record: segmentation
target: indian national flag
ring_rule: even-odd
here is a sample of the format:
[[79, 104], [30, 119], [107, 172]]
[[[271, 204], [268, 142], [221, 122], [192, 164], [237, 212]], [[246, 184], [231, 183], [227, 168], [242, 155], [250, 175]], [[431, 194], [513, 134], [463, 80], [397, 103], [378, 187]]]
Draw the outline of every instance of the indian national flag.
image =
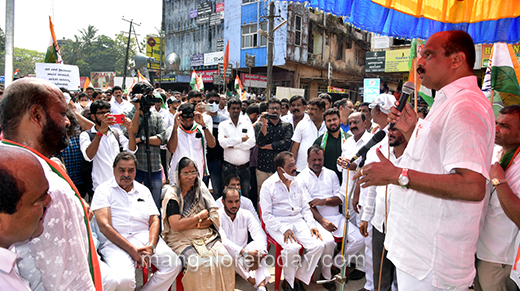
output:
[[520, 105], [520, 66], [513, 50], [512, 45], [503, 43], [495, 43], [492, 49], [490, 58], [484, 79], [482, 90], [491, 102], [491, 98], [493, 98], [493, 108], [496, 117], [497, 115], [501, 108], [513, 105]]
[[55, 34], [53, 25], [50, 15], [49, 17], [50, 28], [51, 36], [51, 40], [48, 48], [46, 54], [44, 62], [47, 63], [55, 63], [62, 64], [62, 60]]
[[424, 41], [416, 39], [415, 38], [412, 42], [409, 63], [409, 78], [408, 80], [414, 83], [416, 89], [416, 93], [431, 107], [433, 103], [432, 91], [424, 86], [421, 85], [421, 78], [416, 77], [417, 61], [418, 55], [421, 51], [424, 46]]
[[87, 77], [84, 83], [83, 91], [87, 91], [86, 90], [90, 85], [91, 87], [91, 82], [89, 78], [90, 77]]
[[17, 70], [13, 73], [13, 77], [16, 77], [19, 72], [19, 69], [15, 69]]
[[194, 90], [203, 91], [204, 89], [203, 81], [201, 76], [197, 75], [197, 74], [194, 69], [192, 72], [190, 86], [191, 84], [192, 90]]
[[234, 87], [236, 92], [237, 90], [238, 95], [241, 95], [243, 90], [243, 87], [240, 79], [237, 73], [235, 80], [235, 83]]

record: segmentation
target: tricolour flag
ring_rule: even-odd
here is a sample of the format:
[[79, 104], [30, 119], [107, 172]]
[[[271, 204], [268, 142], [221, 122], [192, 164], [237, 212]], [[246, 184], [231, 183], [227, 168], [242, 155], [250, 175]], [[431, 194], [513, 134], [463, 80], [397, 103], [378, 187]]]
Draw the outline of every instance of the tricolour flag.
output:
[[424, 46], [424, 41], [416, 39], [413, 39], [412, 42], [409, 63], [409, 77], [408, 81], [410, 81], [414, 83], [416, 89], [416, 93], [430, 106], [432, 106], [434, 99], [433, 101], [432, 93], [431, 89], [425, 87], [421, 85], [421, 79], [416, 77], [417, 62], [418, 56]]
[[191, 75], [191, 79], [190, 84], [193, 90], [203, 91], [204, 89], [203, 81], [201, 76], [197, 75], [197, 73], [193, 70]]
[[14, 78], [19, 72], [19, 69], [16, 69], [16, 70], [13, 74]]
[[51, 35], [51, 39], [50, 44], [47, 50], [44, 62], [47, 63], [56, 63], [61, 64], [62, 60], [55, 34], [53, 24], [51, 18], [51, 16], [49, 16], [50, 29]]
[[241, 81], [237, 73], [235, 80], [235, 85], [234, 83], [235, 92], [236, 90], [239, 95], [241, 95], [242, 94], [243, 88]]
[[[512, 45], [503, 43], [495, 43], [492, 49], [490, 58], [484, 79], [482, 90], [489, 100], [493, 99], [493, 108], [496, 117], [497, 115], [501, 108], [513, 105], [520, 105], [520, 66], [513, 50]], [[490, 96], [492, 92], [494, 96]]]

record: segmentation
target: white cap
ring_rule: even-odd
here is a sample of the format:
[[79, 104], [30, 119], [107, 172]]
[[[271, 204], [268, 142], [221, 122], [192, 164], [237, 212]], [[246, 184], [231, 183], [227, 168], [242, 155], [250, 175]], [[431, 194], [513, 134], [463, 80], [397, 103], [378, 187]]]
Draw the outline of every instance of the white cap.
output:
[[390, 94], [381, 94], [376, 98], [374, 100], [370, 105], [369, 103], [369, 108], [372, 109], [376, 107], [377, 106], [379, 106], [380, 111], [387, 115], [390, 111], [390, 108], [395, 106], [395, 104], [396, 100], [394, 96]]

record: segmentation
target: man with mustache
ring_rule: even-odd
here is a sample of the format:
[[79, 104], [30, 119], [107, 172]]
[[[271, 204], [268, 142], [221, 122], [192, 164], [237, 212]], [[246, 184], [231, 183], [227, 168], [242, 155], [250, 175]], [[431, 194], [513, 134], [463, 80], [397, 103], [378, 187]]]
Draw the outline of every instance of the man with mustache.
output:
[[[273, 162], [277, 172], [267, 179], [262, 186], [260, 196], [260, 203], [262, 219], [265, 224], [265, 231], [282, 246], [282, 257], [284, 264], [284, 275], [285, 279], [284, 286], [287, 290], [305, 290], [303, 283], [309, 285], [315, 268], [324, 250], [325, 246], [306, 198], [308, 194], [306, 189], [302, 183], [295, 180], [296, 170], [295, 161], [291, 152], [285, 151], [276, 155]], [[305, 255], [301, 259], [301, 264], [298, 268], [299, 254], [302, 244], [306, 251]]]
[[0, 285], [7, 290], [31, 290], [21, 278], [15, 265], [17, 256], [13, 248], [15, 243], [23, 242], [39, 236], [43, 231], [43, 220], [46, 209], [51, 202], [50, 196], [47, 192], [49, 188], [47, 180], [40, 164], [36, 158], [28, 152], [22, 149], [0, 145], [0, 255], [2, 259], [0, 263]]
[[314, 142], [315, 145], [320, 145], [324, 150], [324, 166], [328, 169], [333, 170], [337, 176], [341, 184], [342, 178], [341, 172], [337, 166], [337, 159], [341, 156], [342, 150], [342, 145], [346, 142], [347, 138], [352, 135], [343, 131], [340, 126], [340, 114], [338, 108], [328, 108], [324, 113], [324, 119], [327, 130], [324, 134], [317, 138]]
[[326, 130], [326, 126], [323, 120], [323, 114], [325, 110], [325, 102], [318, 98], [314, 98], [309, 102], [308, 113], [309, 118], [302, 120], [296, 127], [292, 138], [293, 144], [291, 148], [291, 151], [296, 158], [297, 166], [297, 171], [300, 172], [307, 166], [307, 150], [320, 135], [324, 134]]
[[[265, 284], [269, 282], [270, 276], [264, 257], [267, 253], [267, 238], [258, 221], [250, 211], [241, 209], [241, 196], [237, 188], [230, 186], [223, 190], [222, 197], [223, 207], [218, 210], [221, 220], [221, 224], [220, 233], [223, 237], [222, 242], [230, 254], [235, 260], [235, 268], [237, 273], [243, 278], [253, 285], [259, 291], [266, 291]], [[253, 240], [248, 244], [248, 232]]]
[[158, 270], [141, 290], [168, 290], [182, 268], [178, 257], [159, 235], [160, 223], [158, 216], [160, 215], [150, 191], [146, 186], [134, 181], [137, 169], [137, 159], [133, 154], [126, 152], [121, 152], [116, 157], [113, 163], [113, 177], [98, 187], [93, 198], [91, 207], [94, 212], [99, 229], [106, 238], [100, 238], [99, 251], [110, 269], [113, 280], [119, 283], [117, 290], [134, 290], [136, 286], [135, 273], [135, 263], [148, 268], [152, 263]]
[[398, 168], [378, 151], [380, 162], [365, 165], [355, 176], [364, 187], [391, 184], [403, 187], [392, 187], [392, 204], [388, 219], [388, 228], [384, 244], [388, 251], [388, 258], [396, 265], [399, 290], [467, 290], [472, 283], [475, 273], [475, 257], [484, 197], [486, 192], [486, 180], [490, 179], [489, 168], [492, 156], [495, 129], [494, 114], [489, 102], [482, 92], [473, 73], [475, 58], [475, 46], [470, 36], [464, 31], [444, 31], [433, 34], [427, 41], [418, 60], [418, 72], [424, 86], [437, 91], [434, 103], [426, 119], [420, 119], [407, 103], [401, 113], [392, 107], [389, 118], [409, 141]]
[[102, 285], [98, 259], [88, 221], [88, 213], [78, 191], [68, 176], [50, 157], [67, 147], [68, 141], [66, 127], [71, 124], [66, 116], [68, 107], [63, 94], [55, 85], [45, 80], [34, 78], [25, 78], [16, 81], [7, 87], [0, 103], [0, 126], [3, 130], [4, 136], [2, 143], [15, 147], [23, 147], [32, 153], [40, 162], [49, 184], [49, 194], [54, 202], [47, 210], [44, 220], [44, 230], [39, 239], [15, 248], [21, 259], [17, 262], [21, 277], [27, 280], [32, 290], [53, 290], [57, 289], [68, 290], [102, 290]]
[[305, 119], [308, 119], [308, 115], [305, 112], [307, 104], [307, 101], [302, 97], [304, 96], [296, 95], [290, 98], [289, 102], [291, 114], [288, 114], [280, 118], [284, 122], [286, 122], [291, 124], [294, 132], [296, 127], [299, 122]]

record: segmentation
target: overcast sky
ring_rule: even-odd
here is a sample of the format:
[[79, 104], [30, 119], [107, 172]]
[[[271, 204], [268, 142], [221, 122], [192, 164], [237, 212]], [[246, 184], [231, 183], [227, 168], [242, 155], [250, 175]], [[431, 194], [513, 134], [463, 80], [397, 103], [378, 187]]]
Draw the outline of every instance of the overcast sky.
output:
[[[88, 0], [84, 1], [72, 0], [15, 0], [14, 46], [44, 52], [50, 43], [51, 37], [48, 18], [51, 15], [57, 39], [73, 39], [74, 35], [80, 36], [79, 29], [86, 29], [90, 24], [99, 30], [97, 35], [106, 35], [112, 38], [117, 34], [123, 31], [128, 34], [129, 23], [121, 19], [123, 18], [142, 24], [138, 26], [134, 26], [139, 38], [143, 39], [146, 35], [155, 34], [160, 27], [162, 15], [162, 0]], [[0, 26], [5, 33], [5, 26], [6, 0], [0, 0]]]

